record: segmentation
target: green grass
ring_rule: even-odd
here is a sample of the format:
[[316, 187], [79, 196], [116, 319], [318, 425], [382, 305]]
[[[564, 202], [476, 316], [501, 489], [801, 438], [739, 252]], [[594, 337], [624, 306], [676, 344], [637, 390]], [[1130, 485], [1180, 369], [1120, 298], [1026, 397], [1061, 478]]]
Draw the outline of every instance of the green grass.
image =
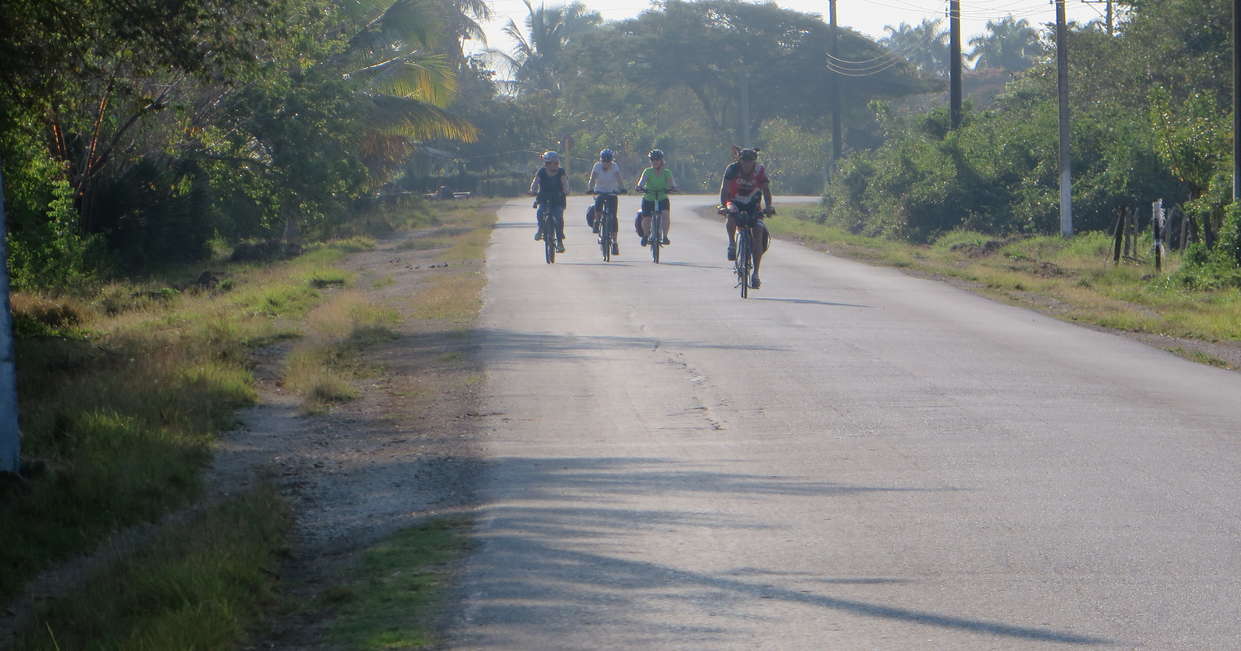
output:
[[306, 320], [306, 336], [295, 347], [286, 360], [283, 376], [283, 385], [301, 396], [306, 410], [312, 413], [324, 412], [334, 404], [355, 399], [359, 394], [353, 383], [357, 379], [376, 372], [362, 364], [360, 354], [367, 347], [396, 337], [391, 327], [400, 319], [396, 311], [372, 304], [358, 291], [345, 291], [337, 294], [308, 314]]
[[[825, 248], [837, 255], [943, 277], [958, 278], [974, 284], [980, 292], [1011, 303], [1034, 307], [1065, 319], [1117, 329], [1215, 341], [1241, 341], [1241, 289], [1189, 289], [1176, 281], [1180, 263], [1179, 253], [1169, 254], [1161, 273], [1155, 273], [1152, 261], [1112, 263], [1112, 240], [1106, 233], [1082, 233], [1070, 238], [1047, 236], [1001, 240], [978, 233], [962, 231], [948, 232], [927, 247], [858, 236], [817, 223], [813, 206], [784, 207], [779, 217], [767, 221], [773, 232]], [[1138, 252], [1150, 251], [1149, 234], [1143, 242], [1139, 237]]]
[[166, 527], [148, 544], [120, 562], [88, 580], [80, 591], [40, 609], [35, 624], [17, 640], [16, 650], [102, 649], [198, 649], [231, 648], [252, 629], [264, 608], [275, 600], [276, 571], [291, 521], [284, 504], [273, 488], [264, 486], [226, 501], [178, 524]]
[[28, 491], [0, 496], [0, 600], [11, 599], [26, 581], [44, 568], [74, 554], [90, 550], [109, 533], [129, 525], [152, 520], [195, 499], [214, 435], [235, 425], [235, 412], [256, 400], [248, 361], [255, 346], [302, 333], [300, 323], [326, 296], [312, 280], [343, 277], [321, 261], [334, 261], [363, 244], [353, 241], [319, 247], [304, 256], [268, 267], [228, 266], [228, 292], [157, 291], [159, 281], [110, 285], [93, 295], [74, 298], [15, 294], [14, 303], [18, 336], [15, 343], [24, 456], [46, 470], [29, 481]]
[[321, 604], [336, 611], [336, 616], [330, 631], [331, 640], [341, 648], [365, 650], [427, 648], [437, 644], [434, 625], [452, 564], [468, 550], [467, 534], [472, 522], [468, 518], [450, 517], [437, 519], [400, 531], [365, 551], [350, 583], [325, 590], [320, 598]]

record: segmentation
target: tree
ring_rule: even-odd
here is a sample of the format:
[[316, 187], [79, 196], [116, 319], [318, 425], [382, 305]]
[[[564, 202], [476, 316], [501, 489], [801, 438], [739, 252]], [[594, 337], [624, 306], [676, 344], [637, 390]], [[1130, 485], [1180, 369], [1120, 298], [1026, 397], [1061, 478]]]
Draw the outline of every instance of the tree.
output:
[[508, 65], [513, 76], [513, 85], [518, 92], [538, 92], [559, 93], [561, 85], [561, 76], [566, 66], [563, 53], [575, 40], [598, 26], [602, 19], [598, 12], [588, 11], [585, 5], [579, 2], [549, 8], [541, 4], [537, 9], [527, 0], [522, 0], [528, 10], [525, 32], [510, 18], [503, 32], [515, 40], [516, 44], [511, 55], [497, 50], [491, 51]]
[[968, 55], [974, 62], [974, 69], [999, 68], [1013, 72], [1024, 70], [1033, 65], [1033, 58], [1040, 50], [1038, 31], [1031, 27], [1026, 19], [1016, 20], [1010, 16], [998, 21], [987, 21], [987, 34], [971, 38], [969, 44], [974, 47]]
[[897, 27], [884, 26], [889, 35], [877, 41], [892, 52], [905, 58], [916, 69], [925, 74], [941, 78], [947, 77], [947, 65], [949, 32], [942, 25], [943, 19], [925, 19], [915, 27], [903, 22]]

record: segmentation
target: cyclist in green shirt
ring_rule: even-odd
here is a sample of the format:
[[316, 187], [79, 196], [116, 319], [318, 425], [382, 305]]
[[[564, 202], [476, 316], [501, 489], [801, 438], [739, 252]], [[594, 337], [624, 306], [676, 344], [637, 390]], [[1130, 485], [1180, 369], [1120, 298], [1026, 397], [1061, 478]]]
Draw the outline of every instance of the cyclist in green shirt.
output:
[[665, 155], [661, 149], [652, 149], [648, 155], [652, 165], [642, 172], [636, 187], [638, 191], [644, 193], [637, 228], [643, 246], [647, 246], [652, 215], [655, 210], [659, 210], [662, 223], [661, 244], [669, 245], [668, 233], [670, 220], [669, 213], [670, 202], [667, 195], [678, 190], [670, 170], [665, 168]]

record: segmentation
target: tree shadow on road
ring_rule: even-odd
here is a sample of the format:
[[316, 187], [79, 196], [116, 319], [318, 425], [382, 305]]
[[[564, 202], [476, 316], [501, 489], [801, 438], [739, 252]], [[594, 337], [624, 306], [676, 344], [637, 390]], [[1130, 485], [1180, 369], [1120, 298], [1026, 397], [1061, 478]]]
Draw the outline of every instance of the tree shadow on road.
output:
[[695, 553], [713, 554], [713, 548], [685, 549], [686, 563], [671, 564], [639, 560], [637, 550], [655, 534], [668, 531], [670, 541], [719, 540], [735, 537], [785, 539], [796, 534], [791, 528], [747, 521], [723, 513], [666, 509], [632, 509], [622, 506], [634, 496], [646, 495], [669, 501], [709, 494], [724, 500], [758, 500], [785, 496], [831, 499], [867, 492], [929, 492], [937, 489], [868, 486], [721, 472], [662, 459], [642, 458], [502, 458], [483, 463], [475, 554], [469, 561], [461, 588], [464, 615], [451, 627], [450, 646], [468, 648], [520, 646], [523, 640], [581, 640], [575, 636], [596, 626], [607, 630], [606, 644], [628, 647], [731, 646], [752, 642], [753, 624], [772, 618], [769, 602], [993, 637], [998, 646], [1023, 641], [1088, 645], [1112, 643], [1105, 639], [1052, 628], [1031, 627], [831, 595], [828, 591], [856, 586], [882, 586], [912, 582], [892, 577], [823, 576], [815, 573], [753, 567], [754, 558], [746, 558], [747, 566], [713, 572], [685, 569], [697, 565]]

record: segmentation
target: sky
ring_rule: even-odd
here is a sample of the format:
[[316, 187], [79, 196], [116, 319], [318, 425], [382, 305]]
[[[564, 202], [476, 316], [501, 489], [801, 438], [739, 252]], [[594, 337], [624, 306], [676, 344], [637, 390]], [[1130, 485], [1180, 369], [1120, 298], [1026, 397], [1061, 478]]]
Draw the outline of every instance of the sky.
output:
[[[914, 26], [927, 18], [946, 17], [947, 0], [837, 0], [837, 19], [839, 24], [876, 39], [886, 36], [885, 25], [896, 26], [903, 22]], [[1010, 15], [1018, 19], [1024, 18], [1037, 28], [1044, 23], [1055, 23], [1055, 8], [1051, 0], [960, 0], [963, 47], [967, 50], [970, 37], [985, 33], [987, 20], [998, 20]], [[524, 29], [524, 18], [529, 14], [522, 0], [489, 0], [496, 18], [484, 25], [490, 47], [510, 52], [514, 43], [500, 31], [511, 17]], [[638, 0], [584, 0], [590, 9], [600, 12], [605, 21], [620, 20], [632, 17], [651, 7], [651, 3]], [[1090, 4], [1081, 0], [1067, 0], [1066, 11], [1070, 21], [1086, 22], [1103, 19], [1105, 7], [1101, 0]], [[827, 0], [776, 0], [782, 8], [825, 16], [828, 10]], [[530, 0], [535, 7], [545, 1], [548, 6], [565, 4], [564, 0]], [[470, 50], [482, 49], [481, 44], [475, 44]]]

